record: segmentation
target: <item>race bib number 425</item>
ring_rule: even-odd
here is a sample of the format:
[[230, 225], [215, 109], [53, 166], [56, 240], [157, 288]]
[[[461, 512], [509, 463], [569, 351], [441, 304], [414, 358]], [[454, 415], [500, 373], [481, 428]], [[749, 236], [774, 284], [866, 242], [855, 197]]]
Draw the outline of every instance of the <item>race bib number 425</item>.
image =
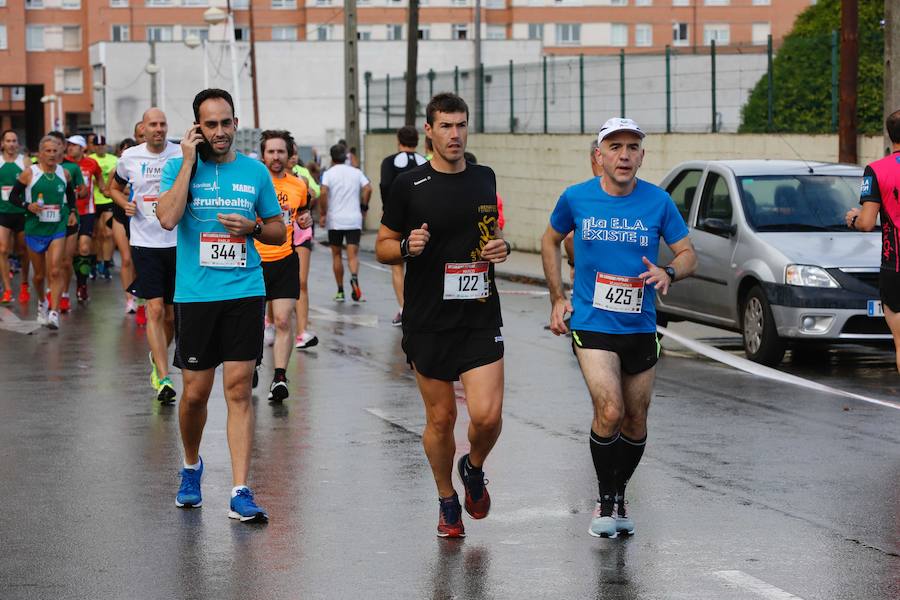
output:
[[642, 309], [642, 304], [644, 292], [644, 281], [638, 277], [625, 277], [601, 273], [597, 273], [593, 301], [593, 307], [603, 310], [626, 313], [640, 313]]
[[487, 298], [490, 294], [489, 264], [486, 260], [472, 263], [445, 263], [444, 286], [443, 300], [463, 299], [478, 299]]
[[246, 237], [225, 233], [200, 233], [200, 265], [207, 267], [246, 267], [247, 251]]

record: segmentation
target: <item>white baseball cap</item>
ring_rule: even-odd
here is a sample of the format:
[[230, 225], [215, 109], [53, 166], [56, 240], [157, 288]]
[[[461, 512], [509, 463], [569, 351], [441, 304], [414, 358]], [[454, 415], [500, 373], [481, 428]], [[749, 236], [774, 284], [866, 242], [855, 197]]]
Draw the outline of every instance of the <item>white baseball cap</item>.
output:
[[641, 129], [636, 122], [631, 119], [625, 118], [611, 118], [605, 122], [598, 132], [598, 145], [609, 135], [622, 131], [628, 131], [634, 133], [643, 139], [646, 135]]
[[80, 135], [74, 135], [69, 137], [66, 141], [69, 143], [77, 145], [83, 148], [87, 148], [87, 143], [85, 138]]

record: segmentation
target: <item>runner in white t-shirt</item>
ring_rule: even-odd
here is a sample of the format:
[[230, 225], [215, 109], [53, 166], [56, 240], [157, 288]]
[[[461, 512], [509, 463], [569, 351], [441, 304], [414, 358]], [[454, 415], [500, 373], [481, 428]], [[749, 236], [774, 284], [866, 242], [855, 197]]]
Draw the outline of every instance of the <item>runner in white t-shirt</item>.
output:
[[345, 146], [338, 144], [330, 149], [332, 165], [322, 176], [320, 202], [320, 225], [328, 229], [328, 239], [333, 259], [333, 269], [338, 289], [334, 301], [344, 302], [342, 247], [346, 237], [348, 264], [351, 276], [352, 300], [364, 302], [358, 280], [359, 263], [358, 254], [364, 212], [367, 211], [372, 189], [370, 182], [360, 169], [344, 164], [347, 150]]
[[[156, 214], [162, 168], [169, 159], [183, 156], [180, 145], [168, 142], [166, 138], [168, 127], [165, 114], [157, 108], [150, 108], [143, 114], [143, 128], [147, 141], [124, 151], [120, 157], [110, 189], [113, 199], [130, 217], [130, 239], [132, 259], [137, 279], [131, 290], [133, 294], [147, 301], [147, 336], [151, 351], [151, 381], [160, 402], [169, 403], [175, 401], [175, 391], [168, 374], [168, 348], [174, 336], [174, 305], [177, 229], [169, 231], [161, 226]], [[124, 189], [131, 185], [132, 199], [125, 195]]]

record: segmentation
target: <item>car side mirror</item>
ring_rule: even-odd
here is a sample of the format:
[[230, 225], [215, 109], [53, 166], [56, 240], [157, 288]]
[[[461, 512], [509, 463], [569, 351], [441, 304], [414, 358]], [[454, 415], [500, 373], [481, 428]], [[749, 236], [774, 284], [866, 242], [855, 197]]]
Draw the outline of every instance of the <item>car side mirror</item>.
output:
[[711, 233], [718, 235], [735, 235], [737, 231], [737, 225], [718, 218], [705, 218], [702, 223], [704, 229]]

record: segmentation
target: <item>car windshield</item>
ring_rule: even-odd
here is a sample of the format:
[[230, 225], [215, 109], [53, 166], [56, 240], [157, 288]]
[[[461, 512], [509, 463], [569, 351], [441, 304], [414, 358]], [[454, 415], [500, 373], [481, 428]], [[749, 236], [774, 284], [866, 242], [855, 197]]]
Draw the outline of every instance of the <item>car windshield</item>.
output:
[[846, 231], [845, 214], [850, 209], [859, 206], [859, 196], [860, 176], [809, 175], [742, 176], [738, 178], [745, 213], [750, 226], [757, 231]]

